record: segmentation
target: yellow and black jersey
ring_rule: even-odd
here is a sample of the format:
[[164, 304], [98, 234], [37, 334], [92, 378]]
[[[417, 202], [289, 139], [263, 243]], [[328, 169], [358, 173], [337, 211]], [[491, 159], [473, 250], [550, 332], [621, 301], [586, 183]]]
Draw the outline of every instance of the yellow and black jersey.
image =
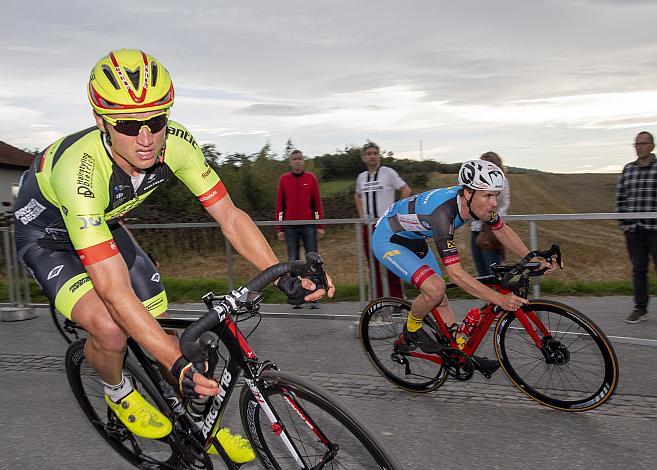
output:
[[180, 124], [169, 121], [166, 144], [156, 164], [145, 172], [135, 181], [115, 163], [99, 129], [92, 127], [58, 140], [37, 156], [30, 168], [24, 175], [18, 197], [14, 206], [18, 248], [41, 237], [70, 242], [85, 266], [92, 264], [117, 254], [116, 244], [113, 240], [110, 227], [145, 200], [155, 189], [172, 176], [178, 177], [199, 199], [205, 207], [220, 201], [227, 193], [219, 177], [206, 162], [200, 147], [189, 132]]

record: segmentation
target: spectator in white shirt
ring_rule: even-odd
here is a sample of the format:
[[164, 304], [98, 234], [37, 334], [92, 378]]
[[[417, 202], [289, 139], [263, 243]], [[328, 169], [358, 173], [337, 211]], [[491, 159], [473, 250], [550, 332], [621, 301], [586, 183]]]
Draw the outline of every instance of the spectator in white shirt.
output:
[[[411, 188], [399, 175], [394, 169], [381, 165], [380, 148], [373, 142], [369, 142], [361, 149], [361, 155], [367, 169], [358, 175], [356, 183], [355, 202], [359, 216], [371, 220], [373, 230], [374, 224], [385, 212], [389, 206], [397, 200], [395, 192], [399, 191], [401, 200], [411, 195]], [[403, 298], [403, 292], [400, 279], [388, 271], [388, 283], [390, 295], [394, 297]], [[377, 261], [375, 263], [376, 292], [378, 296], [383, 296], [381, 273], [382, 269]], [[366, 256], [370, 257], [370, 250], [367, 226], [363, 226], [363, 237]]]

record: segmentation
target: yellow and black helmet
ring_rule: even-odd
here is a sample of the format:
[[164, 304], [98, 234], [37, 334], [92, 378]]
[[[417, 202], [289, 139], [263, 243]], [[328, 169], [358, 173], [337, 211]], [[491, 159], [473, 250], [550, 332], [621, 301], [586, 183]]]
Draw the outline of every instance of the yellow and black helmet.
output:
[[97, 62], [91, 72], [88, 87], [88, 97], [91, 104], [97, 114], [101, 115], [151, 111], [167, 109], [173, 105], [174, 97], [174, 90], [170, 75], [163, 65], [156, 59], [140, 50], [128, 49], [121, 49], [110, 53]]

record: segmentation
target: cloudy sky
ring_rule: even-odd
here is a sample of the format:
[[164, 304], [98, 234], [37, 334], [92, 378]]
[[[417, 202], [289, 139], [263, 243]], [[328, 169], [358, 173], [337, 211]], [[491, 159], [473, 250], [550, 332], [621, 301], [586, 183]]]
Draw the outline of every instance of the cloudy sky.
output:
[[281, 154], [288, 138], [308, 155], [318, 155], [371, 139], [401, 157], [420, 158], [420, 141], [423, 158], [456, 163], [490, 150], [498, 151], [509, 165], [559, 172], [615, 172], [635, 156], [631, 144], [638, 130], [657, 132], [657, 0], [417, 1], [248, 1], [155, 1], [3, 0], [0, 18], [0, 140], [18, 147], [44, 147], [55, 139], [93, 124], [84, 88], [92, 65], [110, 50], [123, 47], [143, 49], [162, 61], [173, 77], [177, 95], [172, 117], [187, 126], [199, 142], [214, 142], [222, 152], [256, 152], [268, 141]]

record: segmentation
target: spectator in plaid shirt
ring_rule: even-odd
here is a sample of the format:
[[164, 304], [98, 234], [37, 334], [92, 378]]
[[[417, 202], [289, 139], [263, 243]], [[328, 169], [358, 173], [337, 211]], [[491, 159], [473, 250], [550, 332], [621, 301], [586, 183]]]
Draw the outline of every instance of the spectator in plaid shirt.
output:
[[[642, 131], [637, 134], [634, 145], [637, 156], [636, 160], [625, 165], [617, 184], [616, 203], [616, 212], [657, 212], [657, 160], [653, 152], [655, 146], [652, 134], [646, 131]], [[657, 219], [631, 219], [629, 220], [620, 220], [620, 228], [624, 233], [629, 254], [633, 269], [633, 287], [635, 306], [633, 312], [624, 320], [628, 323], [637, 323], [647, 318], [647, 308], [649, 297], [647, 271], [650, 254], [657, 268]]]

